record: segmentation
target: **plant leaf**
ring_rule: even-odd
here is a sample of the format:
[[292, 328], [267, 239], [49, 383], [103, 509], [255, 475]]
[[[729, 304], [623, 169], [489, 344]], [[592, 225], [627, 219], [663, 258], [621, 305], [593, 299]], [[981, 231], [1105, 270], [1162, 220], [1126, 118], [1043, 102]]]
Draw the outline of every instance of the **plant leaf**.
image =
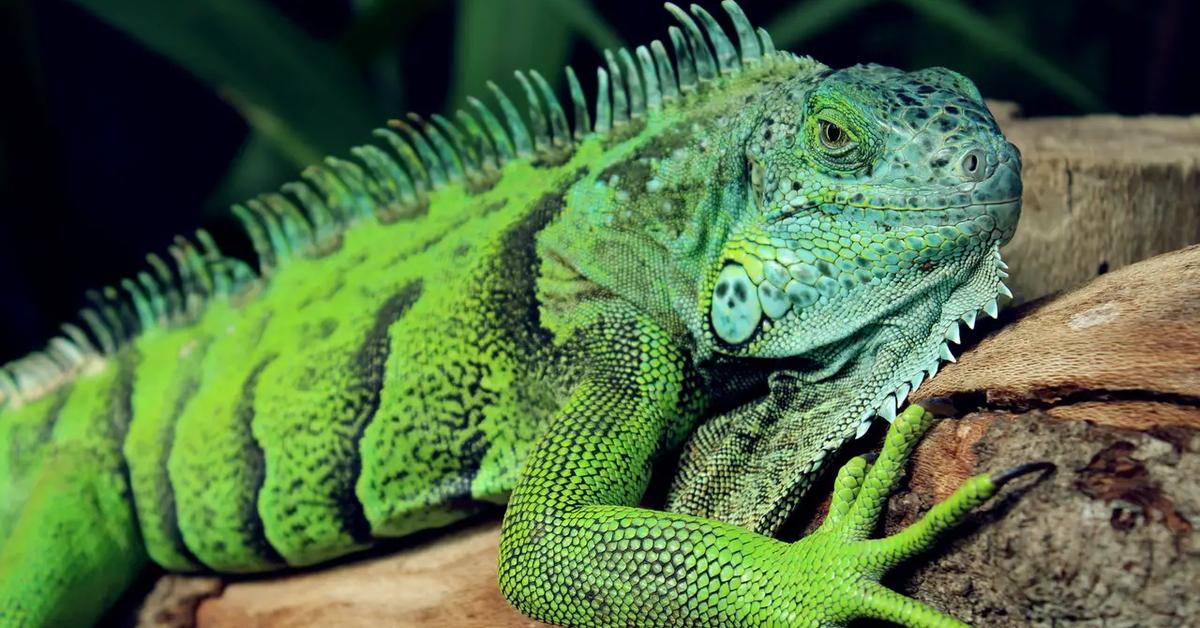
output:
[[569, 49], [571, 29], [560, 13], [548, 10], [544, 1], [524, 0], [458, 0], [453, 78], [454, 82], [449, 103], [455, 107], [462, 106], [467, 96], [473, 94], [489, 103], [491, 98], [484, 98], [486, 81], [491, 80], [500, 85], [517, 106], [523, 110], [523, 96], [512, 76], [513, 71], [536, 69], [552, 82], [560, 80]]
[[814, 1], [795, 3], [776, 17], [766, 29], [770, 34], [777, 47], [786, 49], [830, 29], [863, 9], [878, 3], [880, 0], [812, 0]]
[[1021, 41], [997, 26], [984, 15], [965, 5], [959, 0], [898, 0], [920, 15], [957, 33], [991, 55], [1014, 65], [1084, 112], [1104, 110], [1104, 106], [1099, 97], [1081, 82]]
[[78, 4], [184, 68], [228, 98], [242, 112], [248, 123], [293, 164], [300, 166], [316, 161], [326, 153], [338, 152], [365, 136], [381, 118], [357, 72], [333, 47], [308, 36], [278, 13], [257, 0], [235, 0], [152, 2], [141, 0], [75, 0]]
[[558, 13], [568, 26], [580, 34], [599, 50], [608, 49], [616, 50], [624, 45], [621, 39], [614, 29], [595, 11], [593, 5], [583, 0], [542, 0], [552, 10]]

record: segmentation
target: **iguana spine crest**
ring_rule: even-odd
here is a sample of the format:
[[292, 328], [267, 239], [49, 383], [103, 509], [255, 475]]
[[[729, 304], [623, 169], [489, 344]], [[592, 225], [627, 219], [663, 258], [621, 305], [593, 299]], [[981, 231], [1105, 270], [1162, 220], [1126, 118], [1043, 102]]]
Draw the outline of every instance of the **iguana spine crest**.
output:
[[669, 1], [664, 5], [683, 27], [669, 27], [675, 62], [659, 39], [630, 51], [604, 51], [605, 66], [598, 67], [593, 124], [582, 86], [571, 66], [564, 69], [575, 120], [570, 132], [565, 111], [546, 79], [535, 70], [514, 72], [528, 104], [527, 121], [498, 84], [487, 82], [508, 129], [482, 100], [467, 98], [478, 118], [461, 109], [454, 114], [458, 124], [439, 114], [430, 115], [432, 123], [413, 113], [373, 132], [392, 152], [370, 144], [349, 149], [358, 162], [328, 156], [323, 164], [304, 169], [300, 181], [287, 182], [277, 191], [231, 206], [256, 252], [257, 272], [245, 261], [223, 254], [208, 231], [198, 228], [192, 240], [179, 235], [167, 249], [173, 265], [153, 253], [146, 256], [149, 269], [87, 294], [88, 306], [79, 311], [79, 323], [66, 323], [46, 347], [0, 366], [0, 407], [17, 407], [51, 393], [150, 328], [185, 325], [198, 319], [209, 299], [242, 299], [253, 294], [278, 266], [294, 256], [317, 257], [337, 248], [345, 228], [370, 216], [387, 223], [424, 211], [430, 192], [449, 184], [461, 184], [474, 191], [493, 186], [505, 163], [517, 159], [561, 161], [585, 137], [615, 133], [633, 121], [698, 91], [702, 85], [740, 72], [743, 68], [796, 57], [776, 49], [766, 30], [752, 26], [742, 9], [732, 0], [722, 2], [739, 41], [736, 47], [713, 16], [697, 4], [690, 7], [703, 29], [682, 9]]

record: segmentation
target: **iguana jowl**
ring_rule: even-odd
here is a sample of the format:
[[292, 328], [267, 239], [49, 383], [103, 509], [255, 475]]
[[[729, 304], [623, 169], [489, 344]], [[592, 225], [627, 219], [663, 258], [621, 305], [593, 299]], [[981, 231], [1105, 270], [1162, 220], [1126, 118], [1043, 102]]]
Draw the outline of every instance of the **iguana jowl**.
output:
[[[1006, 291], [998, 248], [1012, 236], [1020, 210], [1020, 162], [969, 79], [941, 68], [909, 73], [873, 65], [837, 70], [775, 49], [731, 1], [724, 3], [739, 41], [735, 47], [709, 12], [666, 5], [683, 27], [670, 29], [674, 60], [660, 42], [607, 56], [592, 109], [568, 70], [574, 129], [543, 77], [518, 73], [529, 106], [526, 118], [492, 85], [501, 116], [477, 100], [455, 117], [400, 120], [377, 132], [382, 143], [308, 169], [301, 181], [234, 208], [258, 252], [258, 270], [221, 254], [203, 231], [172, 246], [173, 266], [151, 255], [150, 270], [94, 295], [92, 306], [45, 349], [0, 368], [0, 626], [93, 623], [151, 560], [170, 570], [245, 573], [311, 565], [508, 502], [500, 554], [500, 585], [508, 599], [530, 616], [568, 625], [837, 625], [859, 616], [921, 626], [956, 622], [877, 584], [885, 570], [921, 550], [1014, 474], [976, 477], [919, 523], [888, 539], [867, 538], [907, 455], [932, 417], [920, 408], [896, 409], [949, 352], [946, 343]], [[895, 422], [878, 460], [852, 459], [839, 471], [830, 514], [818, 532], [792, 544], [769, 537], [830, 456], [878, 415]], [[685, 446], [666, 513], [637, 508], [656, 455]]]

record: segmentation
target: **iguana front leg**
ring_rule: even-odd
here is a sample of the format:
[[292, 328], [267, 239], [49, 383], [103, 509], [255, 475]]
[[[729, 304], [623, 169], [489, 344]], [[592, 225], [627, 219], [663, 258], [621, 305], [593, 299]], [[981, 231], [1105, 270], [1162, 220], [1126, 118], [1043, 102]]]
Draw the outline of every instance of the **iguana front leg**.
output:
[[889, 539], [867, 540], [887, 496], [903, 472], [903, 463], [933, 418], [920, 407], [911, 407], [898, 418], [876, 463], [870, 468], [862, 458], [853, 459], [840, 471], [829, 518], [815, 534], [789, 544], [725, 523], [635, 507], [647, 485], [652, 457], [661, 449], [678, 420], [685, 359], [664, 333], [642, 321], [612, 327], [591, 344], [598, 350], [595, 368], [584, 378], [529, 460], [510, 500], [500, 550], [500, 583], [505, 596], [525, 613], [539, 619], [571, 626], [630, 625], [839, 625], [858, 617], [885, 619], [911, 626], [956, 626], [962, 623], [880, 586], [877, 581], [888, 568], [928, 547], [936, 537], [997, 491], [1001, 481], [985, 476], [974, 477], [949, 499], [931, 510], [923, 520]]

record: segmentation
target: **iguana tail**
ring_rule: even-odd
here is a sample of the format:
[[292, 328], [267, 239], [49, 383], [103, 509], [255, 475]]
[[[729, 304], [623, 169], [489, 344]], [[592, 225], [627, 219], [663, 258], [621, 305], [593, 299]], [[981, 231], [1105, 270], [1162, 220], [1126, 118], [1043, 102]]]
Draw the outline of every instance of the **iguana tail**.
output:
[[88, 625], [104, 613], [137, 576], [146, 562], [120, 446], [130, 417], [128, 403], [133, 364], [119, 354], [106, 358], [88, 356], [91, 375], [79, 378], [27, 403], [11, 403], [0, 408], [0, 539], [0, 626]]

